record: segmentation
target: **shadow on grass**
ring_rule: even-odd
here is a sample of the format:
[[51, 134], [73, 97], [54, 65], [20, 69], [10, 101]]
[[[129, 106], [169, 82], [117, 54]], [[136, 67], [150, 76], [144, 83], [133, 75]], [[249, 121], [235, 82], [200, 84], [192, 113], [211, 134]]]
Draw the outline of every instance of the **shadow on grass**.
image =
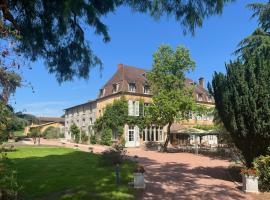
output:
[[14, 161], [14, 166], [17, 171], [18, 182], [23, 186], [23, 191], [22, 195], [24, 199], [30, 200], [34, 199], [49, 200], [54, 200], [58, 199], [65, 200], [69, 200], [108, 199], [134, 199], [134, 191], [130, 188], [128, 188], [128, 182], [132, 180], [132, 171], [134, 167], [134, 162], [127, 162], [121, 165], [121, 184], [116, 187], [115, 180], [114, 167], [101, 165], [101, 157], [100, 155], [60, 148], [35, 148], [33, 147], [29, 148], [23, 147], [18, 149], [18, 152], [10, 152], [10, 158]]

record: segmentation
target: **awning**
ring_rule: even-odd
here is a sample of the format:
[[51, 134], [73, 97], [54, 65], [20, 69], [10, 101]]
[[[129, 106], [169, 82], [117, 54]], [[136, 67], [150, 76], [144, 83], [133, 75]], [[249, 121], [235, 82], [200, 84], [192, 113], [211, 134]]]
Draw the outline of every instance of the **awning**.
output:
[[171, 128], [171, 133], [178, 134], [195, 135], [201, 136], [208, 135], [217, 135], [219, 134], [219, 130], [218, 129], [216, 130], [204, 130], [191, 127], [185, 127], [178, 125], [180, 126], [175, 125], [175, 126]]

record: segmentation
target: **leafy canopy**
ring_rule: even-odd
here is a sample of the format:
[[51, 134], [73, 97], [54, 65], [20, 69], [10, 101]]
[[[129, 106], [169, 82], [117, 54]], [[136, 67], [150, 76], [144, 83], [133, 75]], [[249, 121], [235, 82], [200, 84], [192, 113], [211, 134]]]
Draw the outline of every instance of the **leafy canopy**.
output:
[[188, 118], [188, 112], [194, 110], [198, 107], [195, 103], [195, 100], [192, 93], [192, 87], [187, 86], [185, 83], [185, 73], [195, 68], [195, 62], [191, 58], [188, 50], [182, 46], [178, 46], [175, 51], [170, 47], [166, 45], [161, 45], [157, 51], [153, 56], [153, 61], [152, 70], [147, 74], [147, 78], [150, 84], [153, 95], [153, 103], [148, 107], [147, 114], [148, 121], [163, 126], [168, 125], [167, 130], [168, 137], [167, 138], [164, 145], [164, 150], [166, 150], [168, 143], [170, 132], [170, 127], [174, 121], [179, 121]]
[[22, 54], [33, 61], [39, 58], [44, 59], [47, 64], [49, 72], [55, 74], [59, 82], [70, 80], [75, 76], [84, 78], [88, 78], [90, 68], [97, 65], [101, 66], [102, 62], [94, 53], [89, 43], [86, 39], [86, 30], [90, 28], [98, 35], [102, 36], [104, 42], [110, 41], [110, 38], [107, 25], [102, 21], [109, 13], [113, 13], [121, 6], [126, 6], [137, 12], [146, 13], [157, 19], [165, 15], [175, 18], [182, 26], [185, 32], [191, 32], [193, 35], [196, 27], [201, 27], [204, 19], [212, 15], [221, 14], [225, 4], [234, 0], [200, 0], [196, 1], [192, 0], [182, 1], [175, 0], [171, 1], [147, 0], [93, 0], [89, 1], [79, 0], [61, 0], [57, 1], [37, 0], [30, 1], [18, 0], [6, 0], [1, 2], [1, 14], [5, 21], [21, 32], [19, 41], [18, 48]]

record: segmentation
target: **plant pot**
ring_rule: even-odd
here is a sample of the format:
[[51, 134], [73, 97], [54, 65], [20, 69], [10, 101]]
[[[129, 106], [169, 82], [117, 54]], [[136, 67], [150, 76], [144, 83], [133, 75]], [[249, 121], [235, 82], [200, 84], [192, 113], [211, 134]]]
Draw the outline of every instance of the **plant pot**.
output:
[[143, 173], [134, 173], [134, 188], [143, 188], [144, 189], [145, 188], [144, 175]]
[[253, 175], [242, 174], [242, 184], [243, 182], [242, 190], [246, 192], [253, 193], [257, 193], [259, 192], [258, 187], [258, 177]]

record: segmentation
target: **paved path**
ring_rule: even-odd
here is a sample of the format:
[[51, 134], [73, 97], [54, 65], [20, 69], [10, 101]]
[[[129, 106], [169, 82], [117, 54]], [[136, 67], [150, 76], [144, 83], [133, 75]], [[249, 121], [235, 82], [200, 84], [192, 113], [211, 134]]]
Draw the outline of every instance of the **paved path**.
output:
[[[204, 156], [196, 155], [188, 153], [162, 153], [151, 151], [147, 151], [137, 148], [128, 148], [128, 155], [131, 157], [138, 156], [138, 160], [146, 169], [145, 177], [146, 181], [146, 189], [142, 195], [143, 199], [150, 200], [178, 200], [182, 199], [187, 200], [195, 200], [199, 199], [206, 200], [237, 200], [252, 199], [250, 196], [237, 189], [235, 184], [232, 181], [227, 171], [227, 167], [230, 163], [227, 161], [214, 159]], [[55, 140], [41, 140], [41, 144], [50, 145], [63, 146], [71, 148], [74, 148], [74, 144], [68, 143], [63, 144]], [[99, 145], [90, 145], [94, 150], [95, 153], [100, 153], [109, 147]], [[83, 145], [79, 145], [79, 149], [85, 151], [89, 151], [88, 149], [89, 145]], [[33, 144], [32, 141], [26, 141], [25, 144]]]

